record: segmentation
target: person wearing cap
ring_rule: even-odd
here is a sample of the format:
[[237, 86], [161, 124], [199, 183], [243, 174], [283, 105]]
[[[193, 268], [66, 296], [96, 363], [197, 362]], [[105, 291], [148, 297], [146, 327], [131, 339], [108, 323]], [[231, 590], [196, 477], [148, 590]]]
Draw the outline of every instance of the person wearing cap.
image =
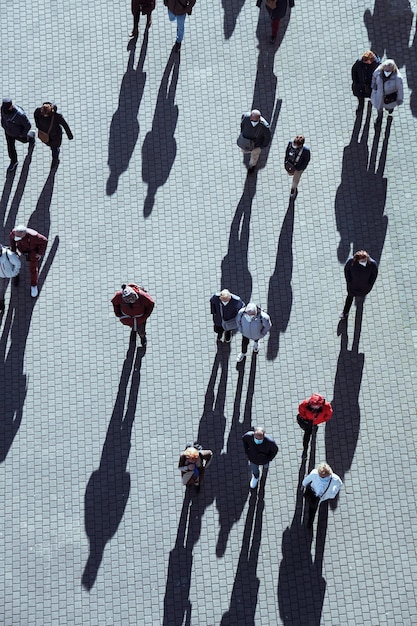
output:
[[378, 112], [375, 124], [375, 128], [382, 124], [383, 110], [387, 110], [389, 115], [392, 115], [395, 107], [402, 105], [404, 97], [403, 90], [403, 80], [394, 59], [388, 59], [379, 65], [373, 74], [372, 82], [371, 103]]
[[263, 466], [263, 472], [269, 468], [269, 463], [274, 459], [278, 452], [278, 447], [275, 441], [272, 437], [266, 435], [263, 427], [257, 426], [256, 428], [245, 433], [242, 437], [243, 444], [245, 453], [249, 461], [252, 473], [252, 477], [250, 483], [250, 488], [255, 489], [258, 483], [260, 472], [259, 466]]
[[326, 463], [322, 462], [306, 476], [302, 482], [302, 487], [306, 504], [307, 512], [306, 516], [306, 509], [304, 515], [304, 521], [307, 517], [307, 527], [312, 528], [314, 520], [318, 507], [323, 501], [335, 498], [339, 492], [343, 484], [339, 476], [333, 472], [332, 468]]
[[40, 137], [43, 136], [43, 142], [50, 147], [52, 155], [51, 169], [56, 168], [60, 162], [59, 157], [63, 134], [62, 129], [63, 127], [69, 140], [73, 140], [73, 135], [69, 126], [61, 113], [57, 112], [57, 106], [49, 102], [44, 102], [41, 107], [38, 107], [34, 112], [35, 123]]
[[288, 143], [286, 150], [284, 161], [284, 166], [289, 176], [292, 176], [292, 185], [290, 193], [290, 198], [294, 200], [298, 194], [298, 185], [301, 177], [310, 162], [311, 155], [310, 148], [305, 143], [305, 137], [302, 135], [296, 135], [293, 140]]
[[253, 351], [256, 355], [259, 351], [259, 340], [267, 335], [272, 326], [270, 316], [253, 302], [239, 310], [236, 320], [238, 330], [242, 335], [242, 342], [241, 351], [237, 357], [237, 362], [241, 362], [247, 355], [247, 350], [251, 338], [253, 341]]
[[348, 294], [346, 298], [344, 307], [339, 317], [342, 320], [347, 318], [353, 302], [354, 297], [365, 298], [371, 291], [378, 275], [378, 266], [375, 260], [371, 258], [369, 254], [364, 250], [359, 250], [347, 261], [344, 268], [347, 290]]
[[7, 283], [10, 278], [15, 278], [18, 276], [21, 266], [21, 262], [18, 255], [9, 248], [0, 244], [0, 313], [3, 313], [5, 309], [5, 292], [7, 287]]
[[270, 143], [272, 137], [269, 123], [266, 119], [262, 117], [261, 112], [254, 108], [253, 110], [242, 115], [241, 122], [241, 132], [237, 144], [245, 154], [250, 152], [250, 159], [248, 165], [248, 174], [252, 174], [255, 169], [262, 149], [267, 147]]
[[11, 98], [3, 98], [1, 109], [1, 124], [5, 132], [10, 163], [7, 170], [9, 172], [13, 171], [18, 166], [18, 161], [16, 147], [16, 141], [23, 143], [29, 143], [29, 147], [34, 146], [35, 140], [35, 132], [31, 128], [31, 124], [23, 108], [13, 103]]
[[370, 50], [366, 50], [362, 55], [353, 65], [351, 69], [352, 85], [352, 91], [358, 100], [357, 112], [361, 111], [364, 106], [365, 98], [370, 98], [372, 91], [371, 86], [373, 73], [380, 63], [380, 58], [375, 53]]
[[217, 340], [221, 341], [224, 333], [224, 341], [228, 343], [231, 341], [232, 331], [237, 329], [236, 318], [239, 310], [246, 305], [239, 296], [231, 293], [228, 289], [223, 289], [221, 292], [213, 294], [210, 300], [211, 313], [213, 318], [214, 332], [217, 333]]
[[146, 321], [153, 311], [154, 305], [154, 300], [144, 288], [133, 283], [121, 285], [121, 290], [117, 291], [111, 301], [113, 305], [115, 315], [120, 319], [121, 323], [132, 328], [131, 335], [131, 340], [136, 339], [136, 333], [141, 339], [141, 344], [144, 348], [147, 344], [146, 329]]
[[307, 451], [311, 436], [316, 434], [319, 425], [326, 422], [331, 418], [333, 411], [332, 407], [329, 402], [327, 402], [323, 396], [315, 392], [312, 396], [302, 401], [299, 405], [298, 409], [297, 422], [304, 432], [303, 443], [303, 453], [302, 458], [303, 460], [307, 458]]
[[[193, 446], [188, 446], [180, 456], [178, 466], [179, 471], [180, 469], [183, 485], [188, 487], [195, 486], [199, 492], [204, 475], [206, 469], [212, 461], [213, 453], [211, 450], [203, 450], [199, 445], [199, 449]], [[193, 445], [198, 445], [197, 443]]]
[[13, 252], [17, 251], [20, 255], [24, 255], [29, 262], [31, 289], [31, 297], [38, 297], [38, 285], [39, 263], [45, 253], [48, 241], [46, 237], [35, 230], [22, 225], [18, 225], [10, 232], [10, 247]]

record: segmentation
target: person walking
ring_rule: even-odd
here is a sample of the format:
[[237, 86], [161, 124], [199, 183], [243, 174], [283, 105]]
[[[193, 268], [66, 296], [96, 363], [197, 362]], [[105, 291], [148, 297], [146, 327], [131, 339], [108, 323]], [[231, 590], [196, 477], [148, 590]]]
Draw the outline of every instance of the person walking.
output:
[[337, 474], [333, 473], [332, 469], [328, 464], [323, 462], [318, 465], [317, 469], [313, 469], [302, 481], [302, 486], [304, 489], [304, 497], [308, 508], [307, 517], [307, 527], [312, 528], [315, 516], [318, 508], [321, 503], [326, 500], [335, 498], [344, 483]]
[[44, 102], [41, 107], [37, 108], [34, 113], [35, 124], [38, 129], [38, 135], [42, 142], [50, 147], [52, 155], [51, 169], [56, 168], [60, 162], [59, 157], [60, 151], [60, 147], [62, 143], [62, 129], [63, 127], [69, 140], [73, 140], [73, 135], [67, 123], [61, 113], [58, 112], [55, 104], [48, 102]]
[[256, 489], [260, 475], [260, 466], [263, 466], [263, 472], [269, 468], [269, 463], [274, 459], [278, 452], [278, 446], [273, 438], [266, 435], [263, 427], [257, 426], [256, 428], [245, 433], [242, 437], [243, 444], [245, 453], [249, 461], [252, 474], [250, 485], [250, 489]]
[[9, 248], [0, 244], [0, 314], [4, 312], [5, 308], [5, 293], [9, 279], [17, 277], [20, 271], [21, 263], [19, 256]]
[[253, 351], [256, 355], [259, 351], [259, 340], [267, 335], [272, 326], [270, 316], [257, 305], [252, 302], [239, 310], [236, 320], [238, 330], [242, 335], [242, 340], [241, 351], [237, 357], [237, 362], [241, 362], [247, 355], [247, 350], [251, 338], [253, 341]]
[[307, 457], [307, 451], [311, 436], [316, 434], [319, 425], [330, 420], [333, 410], [331, 405], [322, 395], [315, 393], [310, 397], [302, 401], [299, 405], [298, 409], [297, 422], [304, 432], [303, 443], [303, 453], [302, 458], [304, 461]]
[[133, 28], [129, 35], [131, 39], [132, 38], [138, 38], [138, 30], [140, 15], [147, 15], [146, 29], [149, 29], [152, 24], [152, 13], [155, 8], [156, 0], [131, 0], [131, 9], [133, 17]]
[[305, 143], [305, 137], [302, 135], [296, 135], [293, 140], [288, 143], [286, 150], [284, 162], [284, 166], [289, 176], [293, 177], [290, 198], [295, 199], [298, 194], [298, 185], [301, 177], [308, 165], [311, 157], [310, 148]]
[[217, 340], [221, 341], [224, 334], [224, 341], [228, 344], [231, 340], [233, 330], [237, 329], [236, 317], [241, 308], [245, 307], [245, 304], [240, 297], [232, 293], [227, 289], [223, 289], [221, 292], [213, 294], [210, 300], [211, 313], [213, 318], [214, 332], [217, 333]]
[[271, 133], [269, 124], [266, 119], [262, 117], [259, 110], [255, 109], [242, 115], [241, 124], [241, 132], [237, 141], [237, 144], [245, 154], [250, 154], [250, 158], [248, 166], [248, 174], [253, 173], [256, 166], [262, 149], [267, 147], [271, 141]]
[[[30, 273], [31, 297], [38, 297], [38, 287], [39, 265], [41, 258], [44, 256], [48, 242], [47, 238], [35, 230], [27, 227], [21, 224], [15, 227], [10, 234], [10, 246], [13, 253], [17, 251], [20, 255], [24, 255], [29, 264]], [[15, 284], [18, 284], [18, 277], [16, 277]]]
[[369, 254], [364, 250], [360, 250], [355, 253], [353, 257], [349, 258], [345, 265], [344, 270], [348, 295], [346, 298], [344, 307], [339, 317], [343, 320], [347, 318], [355, 296], [364, 298], [372, 289], [378, 275], [378, 266], [375, 260], [371, 258]]
[[288, 0], [265, 0], [265, 6], [268, 12], [269, 16], [271, 20], [271, 36], [270, 41], [272, 44], [275, 43], [279, 28], [280, 21], [285, 15], [287, 11], [288, 5]]
[[210, 450], [204, 450], [199, 444], [195, 443], [193, 446], [188, 446], [180, 456], [178, 466], [179, 471], [180, 469], [183, 484], [187, 487], [195, 486], [198, 492], [200, 491], [200, 487], [206, 470], [213, 458], [213, 452]]
[[169, 19], [172, 22], [177, 21], [177, 32], [176, 41], [174, 45], [174, 51], [179, 52], [184, 37], [185, 21], [187, 15], [191, 15], [194, 6], [197, 0], [164, 0], [164, 5], [167, 6]]
[[115, 315], [119, 318], [121, 323], [132, 328], [131, 335], [131, 341], [136, 340], [136, 334], [140, 336], [142, 348], [147, 345], [146, 327], [146, 323], [154, 308], [154, 300], [144, 288], [132, 283], [121, 285], [121, 290], [117, 291], [111, 301], [113, 305]]
[[8, 173], [17, 168], [18, 162], [15, 142], [18, 141], [22, 143], [29, 143], [29, 148], [35, 145], [35, 133], [31, 128], [31, 124], [24, 110], [19, 105], [14, 105], [11, 98], [3, 98], [1, 109], [1, 124], [5, 132], [6, 139], [10, 163], [7, 169]]
[[396, 64], [393, 59], [388, 59], [379, 65], [373, 74], [372, 83], [371, 102], [377, 111], [377, 117], [375, 123], [375, 127], [382, 125], [383, 109], [387, 110], [389, 115], [392, 115], [395, 107], [400, 106], [403, 102], [404, 97], [403, 92], [403, 80]]
[[371, 98], [372, 88], [371, 88], [373, 73], [380, 63], [380, 58], [375, 53], [370, 50], [366, 50], [362, 55], [353, 65], [351, 69], [352, 85], [352, 89], [353, 95], [357, 97], [358, 103], [357, 112], [361, 111], [364, 106], [365, 98]]

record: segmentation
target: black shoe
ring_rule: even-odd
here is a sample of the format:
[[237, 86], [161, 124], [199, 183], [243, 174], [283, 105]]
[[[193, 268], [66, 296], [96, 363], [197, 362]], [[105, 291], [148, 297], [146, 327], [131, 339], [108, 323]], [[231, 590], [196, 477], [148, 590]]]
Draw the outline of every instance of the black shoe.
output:
[[382, 124], [382, 117], [378, 117], [375, 122], [374, 125], [375, 129], [376, 128]]
[[57, 168], [60, 163], [60, 160], [58, 159], [54, 160], [53, 160], [51, 164], [51, 168], [50, 168], [51, 170]]
[[295, 200], [298, 195], [298, 189], [293, 189], [293, 188], [291, 189], [290, 198], [291, 198]]
[[142, 347], [146, 347], [147, 343], [147, 339], [146, 335], [142, 337], [141, 338], [141, 345]]
[[232, 335], [231, 331], [226, 331], [225, 334], [225, 341], [226, 343], [230, 343], [231, 341]]
[[176, 41], [174, 46], [174, 50], [175, 52], [179, 52], [181, 47], [181, 42]]
[[20, 276], [18, 275], [13, 278], [13, 285], [14, 287], [18, 287], [19, 285], [20, 280]]
[[17, 168], [18, 162], [19, 161], [14, 161], [16, 162], [11, 162], [7, 169], [7, 172], [11, 172], [15, 170]]
[[0, 300], [0, 314], [2, 314], [4, 312], [5, 308], [5, 302], [4, 300]]

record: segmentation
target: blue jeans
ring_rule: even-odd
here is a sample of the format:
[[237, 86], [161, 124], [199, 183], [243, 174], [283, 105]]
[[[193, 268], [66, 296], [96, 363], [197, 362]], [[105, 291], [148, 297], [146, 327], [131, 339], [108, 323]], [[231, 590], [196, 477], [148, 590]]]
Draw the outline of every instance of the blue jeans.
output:
[[[250, 462], [250, 465], [252, 473], [255, 478], [259, 479], [260, 474], [259, 465], [258, 465], [254, 463]], [[263, 465], [264, 470], [269, 468], [269, 463], [267, 463]]]
[[169, 20], [172, 22], [176, 20], [177, 20], [177, 35], [176, 40], [178, 43], [182, 42], [184, 35], [184, 30], [185, 24], [186, 14], [180, 15], [176, 15], [173, 13], [168, 9]]

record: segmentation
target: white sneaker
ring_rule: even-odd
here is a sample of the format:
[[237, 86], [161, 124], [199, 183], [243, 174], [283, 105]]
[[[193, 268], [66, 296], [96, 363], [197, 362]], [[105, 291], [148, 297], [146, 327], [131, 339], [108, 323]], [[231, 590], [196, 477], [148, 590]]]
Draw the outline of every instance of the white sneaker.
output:
[[34, 130], [29, 130], [29, 132], [27, 134], [28, 139], [31, 140], [35, 140], [36, 134]]
[[246, 353], [239, 353], [236, 360], [238, 362], [244, 361], [242, 360], [247, 356]]
[[257, 341], [255, 343], [254, 341], [253, 347], [253, 351], [254, 353], [258, 353], [259, 351], [259, 345]]
[[31, 286], [31, 296], [35, 298], [36, 297], [38, 296], [38, 287], [36, 286]]
[[259, 479], [254, 476], [252, 476], [252, 478], [250, 482], [250, 487], [251, 489], [255, 489], [257, 487], [258, 481]]

